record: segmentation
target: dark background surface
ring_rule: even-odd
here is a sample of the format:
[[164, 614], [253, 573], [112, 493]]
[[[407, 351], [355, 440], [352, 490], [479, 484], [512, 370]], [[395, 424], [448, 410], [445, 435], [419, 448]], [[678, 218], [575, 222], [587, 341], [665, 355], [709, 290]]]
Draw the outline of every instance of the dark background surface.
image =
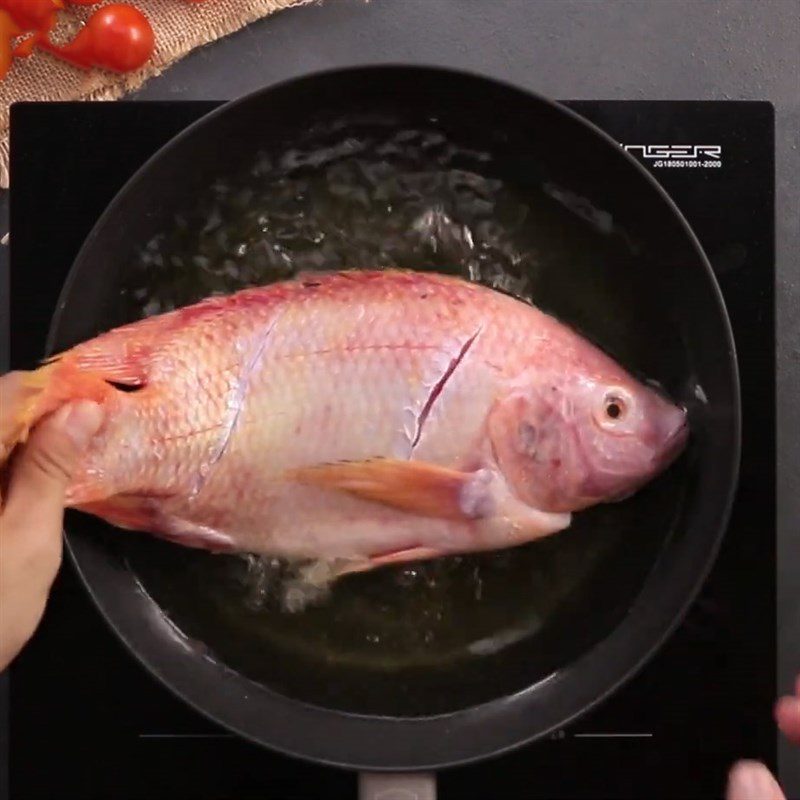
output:
[[[641, 99], [769, 99], [776, 106], [778, 389], [778, 575], [780, 688], [787, 691], [800, 662], [800, 609], [797, 560], [800, 549], [800, 444], [796, 433], [800, 428], [800, 262], [800, 196], [798, 136], [800, 125], [800, 4], [793, 0], [699, 2], [695, 0], [600, 2], [575, 0], [389, 0], [332, 0], [273, 16], [192, 55], [150, 83], [137, 96], [143, 99], [224, 99], [238, 96], [271, 82], [323, 68], [389, 61], [442, 65], [472, 69], [559, 97]], [[785, 747], [780, 771], [792, 795], [800, 797], [800, 757]], [[0, 324], [8, 325], [7, 252], [0, 247]], [[0, 235], [6, 231], [7, 194], [0, 195]], [[7, 353], [0, 352], [0, 363], [7, 364]], [[748, 202], [747, 198], [731, 198], [731, 202]]]

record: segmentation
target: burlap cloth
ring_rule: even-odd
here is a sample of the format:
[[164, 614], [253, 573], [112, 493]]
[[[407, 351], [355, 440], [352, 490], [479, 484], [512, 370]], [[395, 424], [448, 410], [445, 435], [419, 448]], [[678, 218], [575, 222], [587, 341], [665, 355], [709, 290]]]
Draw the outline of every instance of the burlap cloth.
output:
[[[189, 3], [182, 0], [126, 0], [145, 13], [152, 25], [156, 38], [156, 49], [151, 61], [138, 71], [122, 75], [100, 70], [84, 71], [40, 51], [25, 59], [16, 59], [10, 71], [0, 83], [0, 187], [8, 187], [9, 133], [10, 104], [23, 100], [57, 101], [76, 100], [112, 100], [138, 88], [144, 81], [160, 72], [195, 48], [233, 32], [253, 21], [279, 10], [312, 1], [308, 0], [208, 0], [202, 3]], [[82, 20], [104, 3], [89, 7], [72, 6], [60, 14], [58, 28], [52, 39], [72, 36]]]

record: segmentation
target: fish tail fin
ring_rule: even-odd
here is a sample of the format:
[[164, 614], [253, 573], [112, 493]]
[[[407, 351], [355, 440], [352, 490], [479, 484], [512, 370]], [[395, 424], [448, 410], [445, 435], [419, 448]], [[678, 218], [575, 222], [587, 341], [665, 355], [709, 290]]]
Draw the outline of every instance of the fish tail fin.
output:
[[49, 358], [38, 369], [20, 374], [18, 383], [11, 391], [11, 397], [0, 397], [5, 406], [0, 424], [0, 467], [5, 463], [16, 445], [24, 442], [33, 426], [42, 418], [66, 403], [83, 399], [103, 403], [119, 390], [142, 388], [148, 381], [148, 369], [153, 352], [163, 332], [175, 324], [174, 315], [167, 314], [115, 329]]
[[[4, 384], [0, 397], [3, 408], [0, 417], [0, 469], [7, 462], [16, 446], [26, 441], [32, 428], [44, 417], [67, 403], [77, 400], [90, 400], [104, 404], [120, 396], [120, 392], [142, 388], [149, 383], [150, 367], [154, 354], [180, 322], [180, 312], [173, 312], [114, 329], [49, 358], [36, 370], [16, 374], [14, 379]], [[88, 497], [96, 500], [97, 491], [90, 491]]]
[[0, 424], [0, 468], [7, 461], [16, 446], [26, 441], [31, 430], [38, 421], [61, 406], [73, 400], [87, 399], [103, 403], [114, 389], [100, 373], [83, 370], [73, 359], [57, 357], [49, 360], [36, 370], [20, 373], [15, 386], [8, 395], [1, 398], [3, 403], [9, 405], [3, 409]]

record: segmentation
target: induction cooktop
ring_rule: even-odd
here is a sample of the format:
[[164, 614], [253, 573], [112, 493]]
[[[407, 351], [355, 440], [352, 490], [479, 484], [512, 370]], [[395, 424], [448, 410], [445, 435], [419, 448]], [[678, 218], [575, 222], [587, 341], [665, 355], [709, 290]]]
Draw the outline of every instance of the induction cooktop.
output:
[[[740, 487], [718, 562], [685, 622], [643, 671], [599, 708], [548, 740], [487, 762], [446, 771], [438, 777], [441, 800], [629, 798], [706, 798], [720, 796], [730, 764], [741, 757], [761, 759], [775, 769], [777, 738], [770, 711], [776, 694], [775, 351], [774, 328], [774, 113], [766, 102], [580, 101], [567, 104], [603, 128], [652, 171], [688, 218], [712, 263], [732, 318], [741, 376], [744, 431]], [[102, 620], [69, 564], [64, 564], [40, 631], [12, 668], [6, 685], [8, 707], [9, 779], [12, 798], [148, 800], [254, 798], [353, 798], [357, 794], [355, 774], [300, 762], [254, 746], [218, 728], [181, 703], [142, 669]], [[12, 112], [11, 269], [11, 367], [28, 368], [43, 355], [45, 336], [64, 279], [83, 240], [106, 205], [130, 175], [166, 141], [217, 104], [215, 103], [22, 104]]]

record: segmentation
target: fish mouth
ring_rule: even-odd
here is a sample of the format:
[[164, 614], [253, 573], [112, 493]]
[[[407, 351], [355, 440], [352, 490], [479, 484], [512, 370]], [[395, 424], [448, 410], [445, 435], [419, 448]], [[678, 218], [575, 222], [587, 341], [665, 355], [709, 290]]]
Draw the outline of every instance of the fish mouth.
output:
[[690, 431], [686, 410], [682, 408], [683, 414], [681, 420], [667, 436], [663, 442], [660, 452], [654, 460], [656, 468], [664, 469], [673, 463], [682, 453], [686, 447], [689, 439]]

